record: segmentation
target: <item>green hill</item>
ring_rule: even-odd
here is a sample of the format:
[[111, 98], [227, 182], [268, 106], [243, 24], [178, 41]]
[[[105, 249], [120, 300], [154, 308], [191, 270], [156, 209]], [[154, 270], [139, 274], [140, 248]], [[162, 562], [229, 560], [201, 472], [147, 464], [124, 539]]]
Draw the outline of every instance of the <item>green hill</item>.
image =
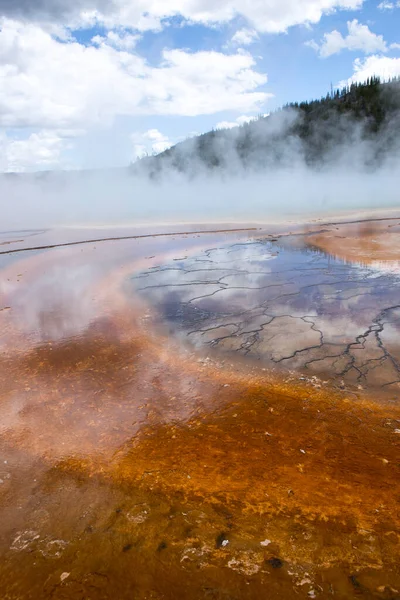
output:
[[400, 79], [382, 83], [376, 76], [361, 84], [353, 83], [352, 85], [328, 94], [319, 100], [289, 104], [270, 115], [232, 129], [214, 130], [178, 144], [158, 155], [144, 158], [130, 167], [134, 173], [145, 172], [155, 178], [165, 172], [172, 170], [193, 176], [204, 171], [266, 170], [279, 167], [290, 167], [299, 163], [318, 168], [330, 163], [343, 161], [349, 165], [354, 164], [375, 168], [399, 151], [400, 117]]

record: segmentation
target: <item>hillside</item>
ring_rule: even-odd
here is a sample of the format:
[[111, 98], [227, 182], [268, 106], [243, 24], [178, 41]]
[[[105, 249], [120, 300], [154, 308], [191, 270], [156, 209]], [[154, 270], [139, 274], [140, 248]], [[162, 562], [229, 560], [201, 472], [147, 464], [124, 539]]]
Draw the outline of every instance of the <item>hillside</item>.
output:
[[185, 141], [156, 156], [146, 157], [131, 166], [132, 173], [146, 173], [155, 178], [168, 171], [172, 170], [193, 176], [204, 171], [266, 170], [278, 167], [290, 167], [299, 163], [318, 168], [328, 164], [342, 161], [348, 165], [377, 167], [397, 153], [399, 149], [400, 117], [400, 79], [384, 83], [374, 76], [364, 83], [352, 85], [328, 94], [319, 100], [289, 104], [274, 113], [233, 129], [215, 130]]

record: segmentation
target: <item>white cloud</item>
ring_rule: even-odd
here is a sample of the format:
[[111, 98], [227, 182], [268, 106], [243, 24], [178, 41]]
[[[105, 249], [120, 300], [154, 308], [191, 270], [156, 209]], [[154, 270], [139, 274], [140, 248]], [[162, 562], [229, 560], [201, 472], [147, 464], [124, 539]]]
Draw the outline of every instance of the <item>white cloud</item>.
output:
[[390, 44], [390, 49], [396, 50], [400, 49], [400, 43], [394, 43]]
[[[259, 117], [243, 115], [238, 117], [235, 121], [222, 121], [216, 124], [215, 128], [218, 130], [221, 129], [231, 129], [235, 127], [237, 127], [255, 120]], [[265, 117], [268, 116], [269, 113], [266, 113], [261, 116]]]
[[161, 64], [156, 67], [150, 66], [142, 56], [116, 48], [113, 37], [114, 47], [100, 40], [97, 46], [85, 46], [73, 41], [64, 43], [55, 39], [40, 26], [2, 19], [0, 34], [0, 127], [85, 128], [90, 125], [109, 125], [116, 115], [155, 115], [168, 114], [193, 116], [227, 110], [254, 111], [271, 96], [258, 89], [268, 80], [266, 76], [254, 70], [255, 62], [251, 55], [243, 51], [232, 54], [211, 51], [193, 53], [182, 50], [163, 50]]
[[357, 59], [353, 62], [354, 74], [349, 79], [341, 82], [339, 86], [347, 85], [353, 82], [363, 82], [371, 76], [379, 76], [383, 81], [400, 76], [400, 58], [390, 58], [385, 56], [373, 55], [363, 60]]
[[356, 10], [362, 7], [363, 0], [301, 0], [271, 0], [267, 2], [263, 0], [221, 0], [217, 3], [205, 0], [139, 0], [133, 2], [129, 0], [118, 0], [115, 4], [116, 8], [107, 13], [97, 12], [96, 17], [99, 22], [111, 27], [118, 25], [123, 25], [141, 29], [162, 27], [162, 21], [174, 16], [180, 16], [190, 22], [212, 25], [229, 22], [235, 17], [240, 16], [247, 20], [251, 27], [261, 32], [277, 33], [285, 31], [291, 26], [307, 23], [317, 23], [323, 15], [338, 9]]
[[143, 133], [136, 132], [131, 135], [131, 139], [133, 146], [133, 150], [132, 154], [134, 160], [147, 155], [157, 154], [172, 146], [176, 142], [173, 142], [165, 135], [156, 129], [151, 129]]
[[[136, 160], [148, 156], [160, 153], [164, 151], [177, 143], [189, 138], [195, 137], [200, 134], [197, 132], [190, 132], [187, 136], [171, 139], [157, 129], [150, 129], [144, 132], [135, 132], [131, 134], [132, 150], [132, 160]], [[254, 116], [242, 115], [233, 121], [222, 121], [216, 124], [215, 129], [230, 129], [258, 119]], [[267, 114], [262, 115], [267, 117]]]
[[201, 134], [197, 131], [192, 131], [184, 136], [181, 136], [171, 139], [157, 129], [151, 129], [145, 132], [134, 132], [131, 136], [131, 141], [133, 145], [132, 156], [132, 160], [136, 160], [147, 156], [157, 154], [162, 152], [174, 145], [185, 140], [196, 137]]
[[338, 53], [345, 49], [352, 51], [358, 50], [368, 54], [379, 52], [386, 52], [388, 48], [383, 36], [371, 32], [368, 26], [360, 23], [355, 19], [352, 21], [347, 22], [348, 35], [345, 37], [337, 30], [325, 34], [321, 45], [312, 40], [306, 44], [318, 52], [321, 57], [325, 58]]
[[309, 40], [304, 43], [304, 45], [309, 47], [316, 51], [318, 54], [320, 50], [320, 45], [314, 40]]
[[112, 47], [118, 50], [123, 50], [128, 51], [133, 50], [141, 36], [139, 35], [133, 35], [126, 32], [120, 32], [110, 31], [104, 36], [97, 35], [91, 39], [92, 43], [98, 46], [107, 45]]
[[392, 10], [400, 7], [400, 0], [393, 2], [387, 0], [383, 0], [378, 6], [378, 9], [383, 10]]
[[84, 27], [98, 23], [111, 29], [118, 26], [135, 28], [140, 31], [156, 30], [162, 27], [166, 20], [178, 16], [189, 22], [211, 25], [226, 23], [239, 16], [245, 19], [251, 27], [261, 32], [277, 33], [282, 32], [295, 25], [317, 23], [324, 14], [328, 14], [336, 10], [354, 10], [362, 8], [363, 0], [300, 0], [220, 0], [216, 3], [209, 0], [88, 0], [34, 0], [0, 0], [0, 13], [8, 17], [35, 19], [41, 21], [56, 21], [76, 27]]
[[0, 171], [7, 172], [19, 172], [53, 168], [60, 165], [61, 153], [70, 146], [65, 134], [54, 131], [48, 131], [44, 130], [37, 133], [33, 133], [24, 139], [13, 139], [4, 134], [0, 134]]
[[222, 129], [231, 129], [239, 126], [240, 125], [236, 122], [224, 121], [220, 121], [222, 122], [217, 123], [215, 127], [215, 129], [219, 130]]
[[251, 44], [257, 40], [258, 36], [257, 32], [253, 29], [254, 30], [243, 28], [245, 29], [238, 30], [234, 35], [231, 40], [232, 44], [239, 46], [246, 46]]

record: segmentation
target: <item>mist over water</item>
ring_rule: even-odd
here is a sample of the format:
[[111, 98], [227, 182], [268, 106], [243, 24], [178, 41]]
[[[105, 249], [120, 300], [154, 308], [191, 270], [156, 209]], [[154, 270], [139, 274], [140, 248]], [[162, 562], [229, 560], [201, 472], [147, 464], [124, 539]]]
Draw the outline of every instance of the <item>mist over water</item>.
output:
[[[400, 164], [400, 150], [390, 122], [371, 138], [364, 134], [369, 121], [355, 121], [346, 116], [333, 117], [313, 125], [308, 146], [295, 132], [301, 117], [295, 110], [288, 109], [245, 127], [218, 132], [207, 141], [206, 156], [199, 149], [199, 137], [177, 146], [172, 153], [139, 161], [133, 167], [119, 170], [41, 173], [0, 176], [0, 193], [2, 213], [2, 230], [38, 227], [160, 224], [194, 222], [266, 222], [302, 220], [313, 217], [352, 211], [393, 208], [398, 206], [398, 172]], [[247, 146], [245, 153], [240, 153], [240, 141], [245, 136]], [[212, 169], [206, 160], [213, 162]]]

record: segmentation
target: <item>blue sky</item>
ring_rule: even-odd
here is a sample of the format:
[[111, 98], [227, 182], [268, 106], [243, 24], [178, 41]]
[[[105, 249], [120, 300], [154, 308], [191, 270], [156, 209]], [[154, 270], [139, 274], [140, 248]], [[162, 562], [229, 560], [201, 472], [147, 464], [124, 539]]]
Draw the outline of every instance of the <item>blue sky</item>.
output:
[[377, 74], [383, 78], [400, 75], [400, 2], [367, 0], [248, 0], [221, 0], [217, 7], [209, 0], [174, 0], [167, 3], [157, 0], [116, 0], [114, 4], [93, 0], [61, 1], [58, 13], [48, 0], [39, 0], [36, 13], [31, 2], [28, 14], [23, 5], [28, 0], [15, 0], [14, 10], [0, 0], [0, 75], [3, 94], [0, 112], [0, 171], [17, 171], [124, 166], [144, 154], [157, 152], [182, 139], [218, 127], [232, 127], [259, 114], [265, 114], [288, 102], [319, 97], [341, 82]]

